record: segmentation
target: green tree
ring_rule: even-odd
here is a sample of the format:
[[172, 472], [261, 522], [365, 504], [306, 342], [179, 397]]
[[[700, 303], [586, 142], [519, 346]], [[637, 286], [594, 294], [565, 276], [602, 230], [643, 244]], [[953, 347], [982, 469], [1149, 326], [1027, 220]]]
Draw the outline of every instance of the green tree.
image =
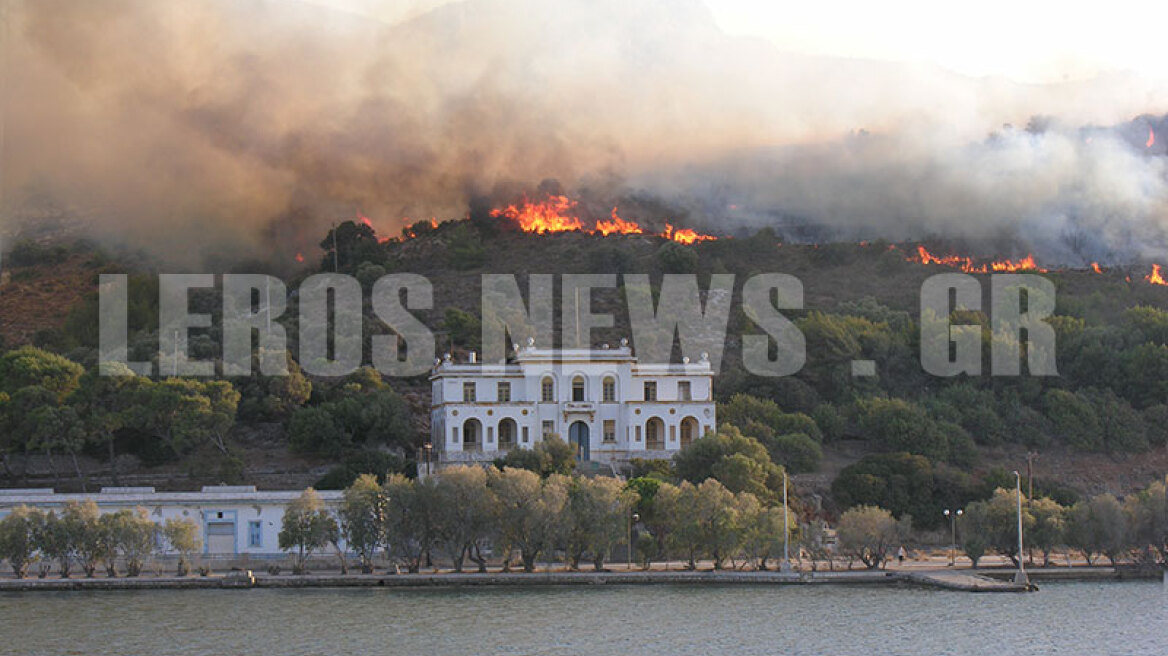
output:
[[434, 544], [435, 538], [436, 496], [433, 478], [414, 481], [398, 474], [391, 474], [387, 479], [382, 492], [385, 499], [385, 533], [388, 553], [404, 562], [411, 573], [417, 573]]
[[446, 310], [442, 326], [448, 333], [453, 343], [461, 347], [474, 350], [481, 350], [482, 328], [482, 323], [479, 317], [451, 306]]
[[[782, 494], [783, 469], [775, 464], [765, 446], [757, 440], [743, 435], [740, 430], [730, 425], [722, 425], [717, 432], [698, 439], [678, 452], [673, 458], [675, 471], [680, 478], [695, 484], [699, 484], [709, 478], [717, 478], [719, 474], [727, 478], [721, 483], [732, 487], [736, 491], [748, 491], [772, 501]], [[737, 454], [743, 458], [734, 458]], [[754, 464], [747, 464], [746, 459]]]
[[1133, 545], [1137, 547], [1141, 556], [1146, 553], [1146, 549], [1150, 547], [1158, 553], [1161, 562], [1165, 562], [1168, 555], [1168, 479], [1155, 481], [1137, 494], [1128, 496], [1125, 505], [1127, 514], [1130, 518], [1130, 539]]
[[770, 450], [780, 464], [794, 474], [812, 472], [818, 469], [823, 456], [822, 449], [817, 442], [804, 433], [792, 433], [776, 437]]
[[12, 394], [21, 388], [33, 386], [40, 387], [52, 392], [60, 402], [77, 389], [84, 371], [82, 366], [61, 356], [30, 346], [24, 346], [0, 355], [0, 391]]
[[921, 407], [900, 399], [870, 398], [857, 403], [860, 429], [866, 436], [890, 451], [897, 452], [902, 451], [926, 456], [934, 460], [945, 460], [949, 458], [949, 446], [945, 435]]
[[1028, 509], [1034, 518], [1034, 526], [1028, 535], [1029, 547], [1040, 550], [1043, 555], [1043, 567], [1048, 566], [1051, 550], [1065, 542], [1065, 521], [1066, 509], [1051, 499], [1043, 497], [1030, 500]]
[[887, 509], [897, 518], [912, 516], [915, 523], [925, 528], [938, 528], [943, 523], [942, 510], [947, 507], [955, 507], [971, 499], [974, 493], [966, 488], [963, 480], [948, 481], [946, 490], [940, 486], [939, 470], [923, 456], [904, 453], [870, 455], [844, 468], [832, 483], [832, 497], [841, 509], [862, 505], [873, 505]]
[[[150, 518], [146, 509], [139, 507], [133, 510], [125, 509], [104, 515], [99, 520], [104, 539], [108, 539], [114, 548], [113, 554], [121, 553], [125, 560], [128, 576], [137, 577], [141, 572], [145, 560], [154, 553], [157, 543], [158, 527]], [[111, 571], [111, 576], [113, 571], [112, 557], [107, 552], [105, 559]]]
[[[70, 398], [70, 403], [77, 411], [88, 442], [104, 448], [111, 468], [111, 475], [114, 485], [120, 485], [116, 446], [118, 432], [127, 427], [132, 420], [135, 400], [133, 392], [135, 386], [130, 375], [103, 375], [95, 368], [86, 372], [77, 391]], [[129, 369], [122, 366], [123, 374], [130, 374]], [[117, 366], [106, 363], [106, 367]]]
[[1112, 566], [1129, 548], [1127, 519], [1123, 506], [1113, 495], [1103, 494], [1078, 502], [1067, 511], [1066, 516], [1065, 535], [1068, 546], [1082, 551], [1089, 565], [1093, 565], [1093, 560], [1096, 554], [1101, 554], [1108, 558]]
[[324, 251], [321, 268], [328, 271], [337, 270], [347, 271], [357, 266], [359, 262], [369, 261], [374, 262], [383, 259], [382, 249], [373, 228], [366, 223], [348, 220], [330, 229], [319, 245]]
[[[976, 532], [985, 546], [1008, 558], [1017, 566], [1019, 557], [1018, 550], [1016, 491], [998, 488], [990, 499], [969, 504], [966, 509], [966, 532]], [[1022, 514], [1024, 537], [1034, 526], [1035, 522], [1034, 515], [1023, 506]]]
[[314, 489], [308, 487], [300, 496], [289, 504], [283, 516], [282, 527], [278, 537], [279, 547], [285, 551], [294, 551], [293, 573], [298, 574], [305, 574], [307, 561], [313, 552], [335, 542], [339, 532], [338, 525]]
[[228, 381], [203, 381], [181, 378], [170, 378], [156, 383], [145, 379], [136, 379], [131, 425], [158, 440], [176, 457], [184, 456], [200, 444], [211, 443], [222, 453], [227, 455], [226, 433], [234, 424], [240, 395]]
[[479, 566], [479, 572], [486, 572], [486, 560], [484, 554], [496, 525], [496, 518], [499, 512], [498, 503], [493, 491], [488, 486], [488, 473], [482, 467], [460, 466], [446, 468], [435, 474], [435, 543], [452, 561], [457, 572], [463, 572], [464, 560], [468, 557]]
[[530, 449], [511, 449], [504, 458], [498, 461], [501, 467], [508, 467], [524, 469], [537, 473], [544, 477], [554, 474], [569, 475], [574, 471], [577, 463], [576, 448], [556, 435], [547, 435]]
[[657, 251], [657, 259], [664, 273], [676, 274], [695, 273], [699, 262], [698, 256], [693, 247], [681, 244], [672, 240], [663, 244]]
[[576, 476], [570, 480], [565, 508], [566, 515], [566, 546], [570, 568], [577, 569], [584, 554], [590, 554], [595, 571], [602, 571], [604, 561], [613, 544], [623, 539], [634, 501], [635, 494], [628, 490], [622, 482], [610, 477], [585, 478]]
[[344, 492], [343, 501], [339, 510], [341, 534], [349, 548], [357, 553], [361, 563], [362, 573], [373, 573], [373, 559], [377, 549], [384, 541], [383, 531], [385, 526], [385, 499], [376, 476], [369, 474], [361, 474]]
[[201, 548], [201, 540], [199, 536], [199, 528], [193, 519], [186, 518], [168, 518], [162, 528], [162, 533], [171, 549], [178, 552], [179, 556], [176, 573], [180, 576], [187, 576], [191, 570], [191, 557]]
[[886, 561], [891, 551], [900, 541], [906, 532], [905, 527], [896, 520], [889, 511], [873, 506], [858, 506], [843, 513], [837, 525], [837, 532], [840, 549], [846, 554], [861, 561], [870, 569], [878, 568]]
[[87, 578], [93, 578], [104, 553], [101, 531], [98, 523], [99, 510], [92, 498], [84, 501], [68, 501], [62, 509], [61, 520], [64, 530], [68, 533], [72, 555], [77, 559]]
[[488, 484], [497, 497], [499, 504], [500, 551], [504, 556], [504, 569], [509, 569], [511, 549], [519, 549], [524, 571], [532, 572], [540, 555], [560, 542], [563, 534], [564, 507], [567, 500], [567, 477], [556, 473], [543, 480], [533, 472], [507, 467], [502, 470], [493, 470], [489, 473]]
[[29, 565], [33, 562], [37, 555], [36, 530], [38, 525], [42, 521], [38, 511], [23, 505], [16, 507], [0, 521], [0, 560], [7, 560], [16, 578], [20, 579], [26, 576]]
[[44, 521], [35, 526], [35, 540], [45, 560], [56, 562], [60, 578], [69, 578], [72, 570], [72, 562], [76, 552], [74, 533], [64, 519], [54, 511], [49, 511], [44, 517]]

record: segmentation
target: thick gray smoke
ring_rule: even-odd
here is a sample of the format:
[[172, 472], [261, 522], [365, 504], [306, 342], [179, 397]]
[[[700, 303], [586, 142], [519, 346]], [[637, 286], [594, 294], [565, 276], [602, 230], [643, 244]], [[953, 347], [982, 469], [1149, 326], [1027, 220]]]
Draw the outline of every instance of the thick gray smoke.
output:
[[[840, 236], [1019, 238], [1050, 258], [1159, 256], [1168, 253], [1165, 164], [1121, 131], [1084, 132], [1078, 125], [1118, 125], [1143, 112], [1164, 112], [1168, 93], [1121, 74], [1088, 82], [1044, 87], [968, 79], [927, 67], [790, 55], [759, 41], [726, 37], [696, 0], [467, 0], [392, 26], [288, 0], [195, 0], [179, 3], [144, 0], [26, 0], [9, 2], [4, 46], [3, 218], [14, 222], [41, 202], [80, 209], [103, 234], [142, 241], [170, 254], [206, 253], [234, 243], [235, 253], [313, 244], [330, 222], [363, 213], [384, 233], [395, 233], [405, 219], [461, 217], [470, 198], [555, 177], [570, 191], [585, 187], [618, 197], [635, 190], [687, 205], [708, 230], [791, 221], [826, 226]], [[1033, 114], [1053, 117], [1042, 130], [1002, 129], [1004, 123], [1024, 124]]]

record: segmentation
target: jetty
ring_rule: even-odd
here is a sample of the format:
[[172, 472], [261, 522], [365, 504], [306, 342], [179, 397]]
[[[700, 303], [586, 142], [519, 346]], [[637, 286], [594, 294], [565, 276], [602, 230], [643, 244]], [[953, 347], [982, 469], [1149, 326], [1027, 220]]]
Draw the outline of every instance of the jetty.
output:
[[973, 592], [1028, 592], [1038, 589], [1032, 584], [996, 579], [986, 576], [966, 571], [936, 570], [924, 570], [898, 573], [898, 578], [904, 581], [921, 585], [943, 589]]

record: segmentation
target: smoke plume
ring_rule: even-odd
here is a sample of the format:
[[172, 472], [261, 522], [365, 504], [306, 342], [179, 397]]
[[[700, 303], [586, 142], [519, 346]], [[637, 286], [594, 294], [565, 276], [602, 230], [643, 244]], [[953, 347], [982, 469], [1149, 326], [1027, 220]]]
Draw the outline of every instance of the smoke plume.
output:
[[241, 255], [316, 242], [329, 223], [364, 213], [382, 233], [394, 234], [406, 220], [465, 216], [469, 199], [557, 179], [567, 190], [652, 195], [688, 209], [692, 222], [711, 231], [770, 225], [816, 225], [841, 238], [946, 236], [1020, 241], [1050, 259], [1149, 258], [1168, 254], [1168, 192], [1162, 146], [1143, 142], [1158, 122], [1132, 116], [1165, 110], [1166, 91], [1121, 73], [1069, 84], [1038, 86], [964, 77], [926, 66], [793, 55], [760, 41], [726, 36], [697, 0], [466, 0], [390, 25], [311, 5], [271, 0], [193, 0], [176, 4], [142, 0], [26, 0], [10, 4], [4, 41], [3, 205], [3, 220], [14, 222], [45, 204], [77, 209], [100, 235], [136, 240], [175, 256], [227, 251]]

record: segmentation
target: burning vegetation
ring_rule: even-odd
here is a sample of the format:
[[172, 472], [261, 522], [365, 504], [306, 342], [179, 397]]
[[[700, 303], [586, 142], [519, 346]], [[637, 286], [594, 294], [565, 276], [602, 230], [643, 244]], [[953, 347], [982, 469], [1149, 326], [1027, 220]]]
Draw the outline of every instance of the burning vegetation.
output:
[[490, 211], [491, 216], [511, 220], [523, 231], [539, 234], [558, 232], [579, 232], [607, 236], [615, 234], [648, 234], [685, 244], [718, 239], [714, 236], [701, 233], [689, 228], [678, 228], [667, 222], [663, 231], [651, 232], [635, 221], [625, 219], [619, 216], [617, 207], [613, 207], [609, 218], [590, 221], [581, 217], [577, 202], [563, 195], [549, 195], [544, 201], [532, 201], [525, 195], [521, 201]]
[[[938, 265], [956, 268], [968, 273], [990, 273], [1027, 272], [1047, 273], [1052, 270], [1038, 266], [1032, 254], [1017, 260], [1005, 259], [982, 261], [975, 257], [958, 255], [949, 255], [939, 256], [932, 253], [924, 245], [917, 245], [914, 253], [905, 259], [905, 261], [928, 265]], [[1168, 286], [1168, 282], [1162, 274], [1161, 264], [1151, 264], [1152, 271], [1143, 277], [1144, 282], [1159, 286]], [[1106, 275], [1106, 270], [1097, 262], [1090, 262], [1089, 269], [1093, 274]], [[1126, 275], [1125, 279], [1131, 283], [1131, 275]]]

